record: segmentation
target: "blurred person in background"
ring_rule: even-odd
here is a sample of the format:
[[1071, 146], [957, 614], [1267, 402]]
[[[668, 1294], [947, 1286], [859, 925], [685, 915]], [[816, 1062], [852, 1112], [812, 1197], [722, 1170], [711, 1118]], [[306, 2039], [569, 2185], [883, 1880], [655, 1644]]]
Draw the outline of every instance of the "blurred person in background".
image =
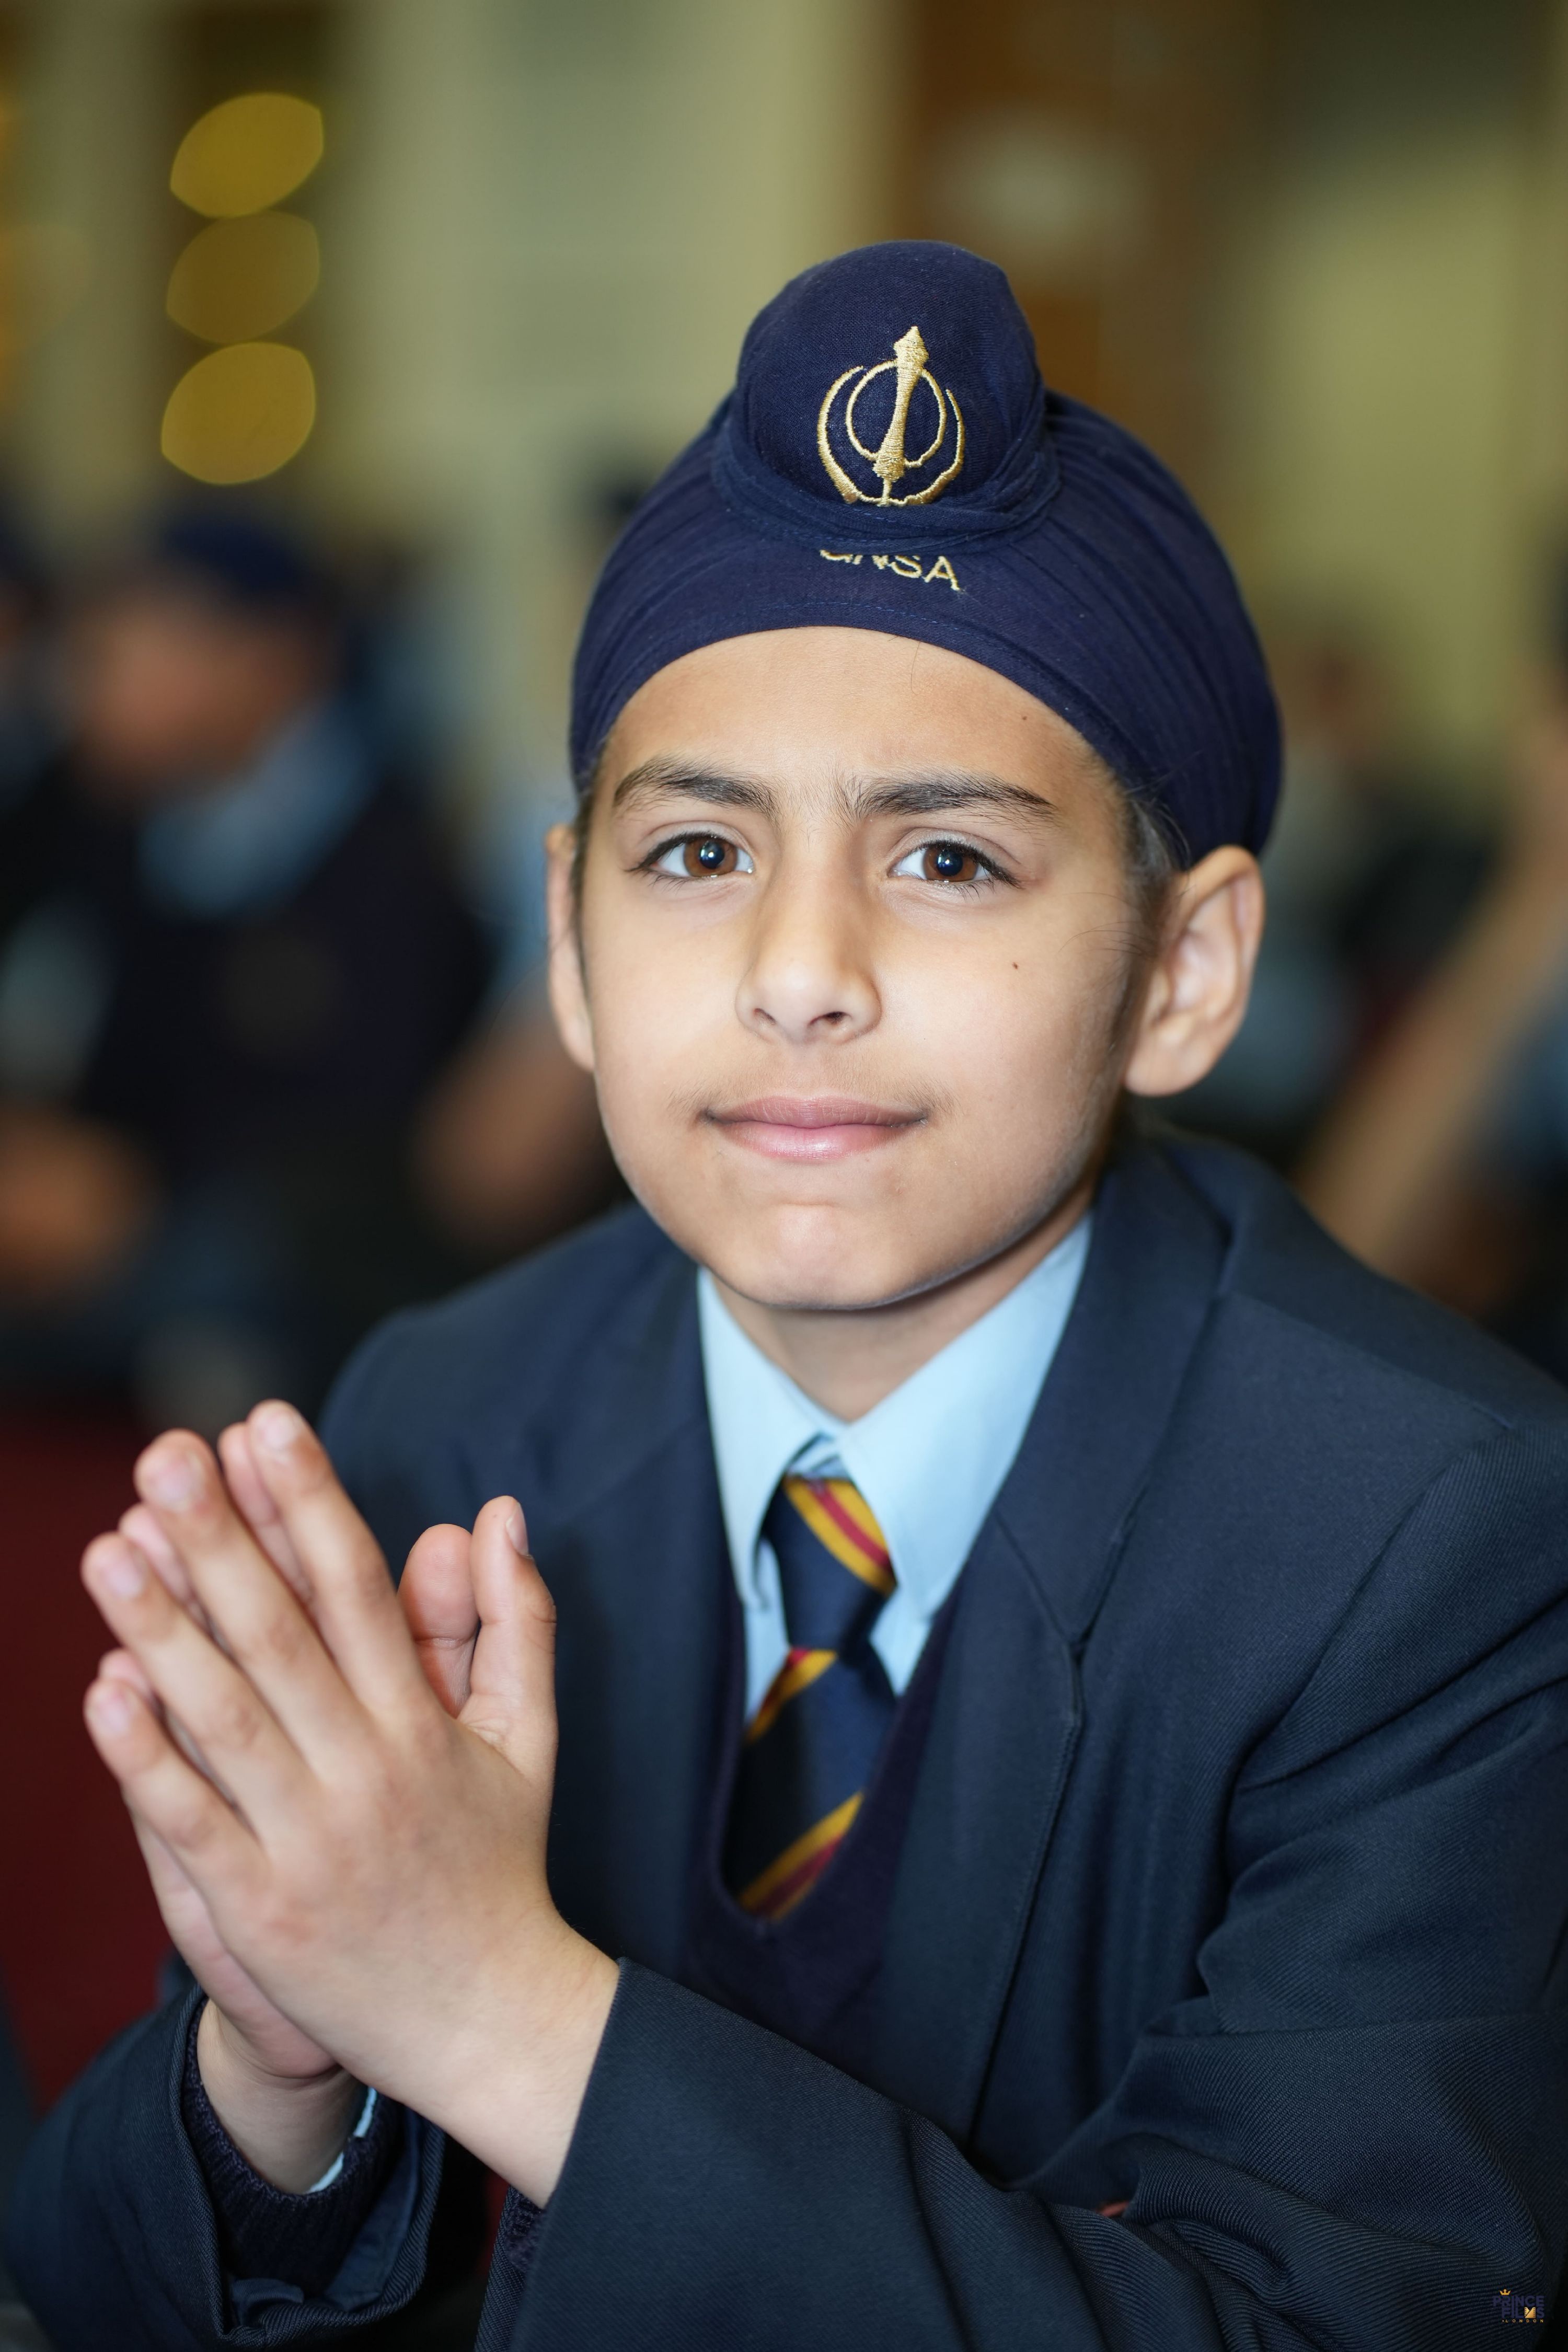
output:
[[[503, 791], [470, 839], [465, 863], [468, 890], [498, 947], [497, 971], [489, 1003], [474, 1034], [430, 1097], [416, 1136], [416, 1166], [423, 1195], [446, 1233], [472, 1256], [489, 1262], [534, 1247], [625, 1194], [603, 1133], [593, 1082], [567, 1057], [545, 997], [545, 821], [571, 816], [574, 795], [564, 773], [553, 793]], [[562, 605], [584, 604], [612, 545], [650, 487], [648, 476], [633, 463], [611, 462], [589, 476], [575, 504], [577, 577], [563, 582]]]
[[1271, 633], [1270, 657], [1285, 723], [1288, 784], [1279, 819], [1262, 862], [1270, 913], [1248, 1012], [1241, 1032], [1219, 1066], [1175, 1107], [1183, 1121], [1243, 1144], [1289, 1170], [1354, 1068], [1449, 944], [1483, 877], [1488, 847], [1479, 835], [1436, 804], [1431, 782], [1403, 751], [1399, 695], [1393, 667], [1373, 634], [1342, 614], [1302, 614]]
[[312, 1399], [359, 1332], [391, 1307], [449, 1278], [450, 1264], [415, 1201], [406, 1152], [415, 1106], [469, 1024], [486, 981], [480, 938], [411, 780], [393, 771], [347, 685], [342, 616], [322, 572], [276, 523], [216, 503], [174, 513], [138, 555], [79, 597], [64, 630], [71, 750], [39, 797], [27, 898], [0, 938], [0, 1381], [26, 1391], [129, 1383], [148, 1413], [213, 1427], [271, 1388]]
[[550, 1012], [545, 988], [544, 824], [536, 801], [520, 793], [504, 796], [475, 832], [467, 859], [471, 895], [499, 950], [495, 981], [475, 1029], [432, 1091], [416, 1129], [414, 1166], [420, 1194], [444, 1234], [476, 1262], [489, 1265], [549, 1240], [624, 1194], [604, 1134], [593, 1083], [566, 1055]]
[[1568, 1380], [1568, 566], [1559, 581], [1556, 655], [1535, 682], [1534, 707], [1516, 746], [1509, 820], [1495, 872], [1452, 950], [1371, 1056], [1316, 1137], [1300, 1173], [1307, 1202], [1338, 1237], [1379, 1268], [1487, 1321], [1559, 1379]]

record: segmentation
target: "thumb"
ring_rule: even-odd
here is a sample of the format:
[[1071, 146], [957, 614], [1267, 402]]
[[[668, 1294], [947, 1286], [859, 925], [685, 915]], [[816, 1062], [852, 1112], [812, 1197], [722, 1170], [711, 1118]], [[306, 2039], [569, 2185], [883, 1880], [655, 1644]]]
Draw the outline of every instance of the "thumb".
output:
[[463, 1527], [439, 1524], [426, 1529], [410, 1550], [399, 1587], [399, 1598], [425, 1674], [449, 1715], [458, 1716], [468, 1696], [471, 1658], [480, 1620], [472, 1585], [469, 1535]]
[[476, 1521], [471, 1540], [472, 1590], [480, 1622], [469, 1675], [469, 1694], [458, 1720], [501, 1750], [525, 1779], [548, 1785], [553, 1772], [556, 1740], [554, 1685], [555, 1609], [528, 1546], [522, 1510], [514, 1498], [502, 1496], [487, 1503]]

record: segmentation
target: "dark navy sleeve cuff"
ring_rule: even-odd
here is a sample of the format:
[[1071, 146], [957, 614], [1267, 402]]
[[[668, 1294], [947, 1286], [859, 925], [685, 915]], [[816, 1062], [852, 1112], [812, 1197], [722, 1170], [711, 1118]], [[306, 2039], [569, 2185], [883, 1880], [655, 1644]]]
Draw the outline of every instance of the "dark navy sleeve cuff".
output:
[[521, 2299], [545, 2213], [514, 2188], [508, 2189], [493, 2244], [487, 2294], [473, 2352], [508, 2352], [514, 2341]]
[[494, 2244], [492, 2265], [502, 2264], [519, 2289], [525, 2279], [543, 2216], [542, 2210], [514, 2188], [509, 2189], [503, 2204]]
[[376, 2097], [361, 2131], [349, 2138], [325, 2185], [298, 2195], [277, 2189], [256, 2173], [229, 2138], [206, 2096], [196, 2057], [197, 2030], [204, 2004], [195, 2004], [187, 2032], [181, 2099], [183, 2119], [212, 2198], [225, 2270], [232, 2280], [268, 2280], [298, 2288], [307, 2300], [321, 2295], [337, 2276], [385, 2185], [401, 2153], [404, 2133], [402, 2108]]

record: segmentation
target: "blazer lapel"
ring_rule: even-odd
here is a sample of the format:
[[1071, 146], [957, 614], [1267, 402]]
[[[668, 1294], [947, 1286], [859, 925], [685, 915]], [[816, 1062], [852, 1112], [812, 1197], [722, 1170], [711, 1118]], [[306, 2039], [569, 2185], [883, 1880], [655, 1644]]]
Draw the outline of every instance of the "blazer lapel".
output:
[[549, 1853], [550, 1883], [563, 1916], [605, 1949], [674, 1975], [682, 1958], [693, 1844], [706, 1818], [722, 1676], [727, 1558], [703, 1386], [693, 1266], [672, 1249], [628, 1303], [618, 1342], [595, 1351], [580, 1388], [552, 1421], [548, 1449], [519, 1465], [534, 1551], [558, 1606], [556, 1690], [561, 1738]]
[[1109, 1170], [1097, 1199], [1093, 1240], [1079, 1297], [1021, 1449], [963, 1575], [936, 1706], [907, 1833], [884, 1954], [876, 2083], [963, 2141], [970, 2135], [1082, 1719], [1076, 1656], [1103, 1593], [1219, 1279], [1226, 1239], [1213, 1214], [1160, 1153], [1137, 1146]]

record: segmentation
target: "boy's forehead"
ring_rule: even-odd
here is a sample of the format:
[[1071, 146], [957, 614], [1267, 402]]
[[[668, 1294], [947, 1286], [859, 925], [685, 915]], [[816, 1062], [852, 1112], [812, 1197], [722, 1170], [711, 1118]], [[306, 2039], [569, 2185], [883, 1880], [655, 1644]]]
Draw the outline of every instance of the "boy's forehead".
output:
[[662, 797], [700, 776], [707, 786], [722, 778], [785, 789], [837, 792], [846, 801], [863, 801], [869, 787], [897, 779], [983, 798], [969, 783], [1033, 800], [1060, 791], [1064, 777], [1101, 779], [1102, 764], [1076, 729], [1026, 691], [963, 655], [862, 630], [805, 628], [724, 641], [686, 656], [658, 674], [634, 697], [613, 731], [599, 774], [618, 810]]

